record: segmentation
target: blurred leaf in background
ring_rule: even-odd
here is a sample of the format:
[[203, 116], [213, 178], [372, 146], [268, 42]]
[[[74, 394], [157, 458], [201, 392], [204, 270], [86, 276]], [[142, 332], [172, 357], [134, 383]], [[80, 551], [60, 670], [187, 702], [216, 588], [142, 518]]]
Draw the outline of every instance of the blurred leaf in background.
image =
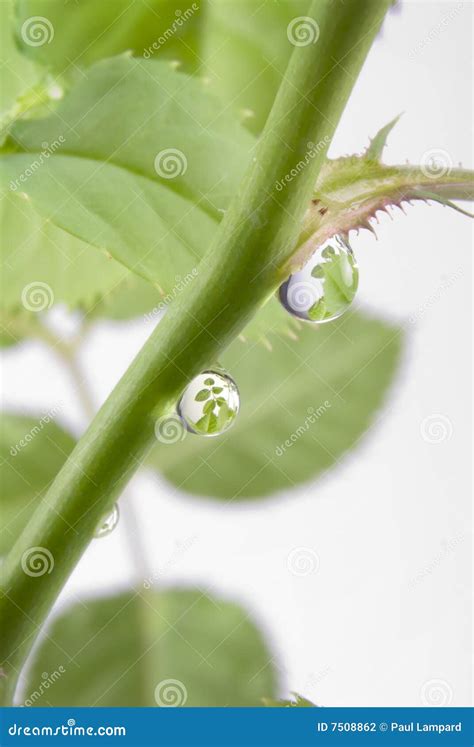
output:
[[344, 453], [356, 444], [373, 421], [392, 382], [400, 358], [401, 330], [385, 323], [354, 312], [329, 325], [323, 325], [318, 329], [304, 327], [299, 333], [299, 339], [274, 338], [272, 351], [235, 342], [222, 360], [239, 385], [242, 405], [235, 426], [217, 441], [189, 436], [179, 443], [168, 445], [159, 442], [148, 460], [182, 491], [229, 500], [269, 496], [314, 478], [338, 464]]
[[[103, 599], [90, 600], [75, 605], [54, 620], [48, 631], [48, 635], [36, 651], [22, 697], [28, 706], [165, 706], [169, 705], [206, 706], [259, 706], [262, 698], [275, 696], [276, 680], [271, 654], [248, 614], [236, 605], [198, 592], [181, 590], [127, 592]], [[45, 673], [59, 672], [60, 676], [52, 686], [44, 689], [38, 696]]]
[[0, 430], [0, 482], [2, 486], [1, 501], [2, 524], [0, 534], [0, 555], [6, 553], [30, 518], [38, 500], [62, 466], [75, 444], [75, 439], [54, 421], [58, 413], [59, 407], [36, 417], [2, 412], [2, 426]]

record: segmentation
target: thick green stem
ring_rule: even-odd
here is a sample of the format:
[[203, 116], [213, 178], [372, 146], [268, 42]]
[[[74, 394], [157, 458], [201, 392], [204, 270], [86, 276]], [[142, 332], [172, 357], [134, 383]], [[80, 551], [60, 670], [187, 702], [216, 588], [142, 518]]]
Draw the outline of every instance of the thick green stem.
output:
[[[64, 466], [5, 561], [3, 569], [5, 591], [1, 603], [4, 624], [0, 655], [6, 676], [0, 679], [5, 691], [5, 702], [12, 697], [16, 677], [37, 631], [90, 540], [100, 517], [111, 505], [139, 465], [147, 448], [153, 443], [155, 419], [173, 408], [187, 382], [212, 362], [240, 331], [282, 280], [282, 269], [294, 249], [319, 170], [352, 87], [391, 0], [365, 0], [354, 7], [353, 3], [314, 0], [308, 12], [320, 27], [318, 41], [295, 49], [250, 168], [199, 271], [197, 279], [173, 305], [109, 397]], [[24, 573], [25, 559], [31, 547], [45, 548], [54, 560], [52, 572], [34, 576]], [[298, 173], [291, 181], [285, 179], [294, 169]], [[318, 154], [307, 160], [308, 151]], [[305, 168], [297, 168], [298, 164], [307, 161]]]

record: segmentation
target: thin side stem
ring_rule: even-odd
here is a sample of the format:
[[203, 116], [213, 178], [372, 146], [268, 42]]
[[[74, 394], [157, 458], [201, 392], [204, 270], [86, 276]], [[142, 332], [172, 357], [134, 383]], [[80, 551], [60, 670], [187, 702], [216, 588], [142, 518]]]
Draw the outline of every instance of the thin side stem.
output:
[[[86, 378], [78, 360], [78, 342], [83, 339], [83, 331], [76, 341], [72, 345], [68, 345], [54, 335], [42, 325], [44, 332], [41, 337], [58, 356], [68, 371], [74, 385], [84, 415], [91, 420], [97, 409]], [[120, 513], [122, 514], [122, 524], [135, 577], [145, 579], [148, 571], [148, 563], [142, 540], [138, 519], [133, 505], [130, 490], [125, 490], [121, 497]]]
[[91, 420], [95, 415], [97, 408], [94, 402], [83, 372], [77, 357], [77, 351], [75, 348], [64, 352], [60, 351], [56, 347], [56, 352], [58, 352], [74, 384], [77, 396], [83, 412], [87, 419]]

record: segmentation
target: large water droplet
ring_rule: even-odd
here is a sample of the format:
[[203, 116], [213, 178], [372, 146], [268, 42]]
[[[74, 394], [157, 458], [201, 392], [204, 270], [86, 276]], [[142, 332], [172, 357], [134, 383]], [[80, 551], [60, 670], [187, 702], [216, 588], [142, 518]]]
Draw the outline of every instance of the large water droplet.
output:
[[195, 434], [207, 436], [217, 436], [231, 427], [238, 413], [240, 404], [240, 398], [237, 386], [233, 379], [223, 371], [207, 370], [193, 379], [184, 392], [178, 404], [177, 410], [188, 431]]
[[119, 509], [117, 504], [115, 504], [111, 512], [104, 515], [99, 522], [96, 529], [94, 533], [94, 537], [99, 538], [106, 536], [112, 532], [118, 524], [119, 516]]
[[359, 274], [356, 261], [349, 243], [340, 236], [334, 236], [321, 245], [302, 270], [292, 275], [281, 285], [278, 293], [281, 303], [291, 314], [299, 319], [315, 323], [324, 323], [336, 319], [346, 311], [354, 299], [357, 290]]

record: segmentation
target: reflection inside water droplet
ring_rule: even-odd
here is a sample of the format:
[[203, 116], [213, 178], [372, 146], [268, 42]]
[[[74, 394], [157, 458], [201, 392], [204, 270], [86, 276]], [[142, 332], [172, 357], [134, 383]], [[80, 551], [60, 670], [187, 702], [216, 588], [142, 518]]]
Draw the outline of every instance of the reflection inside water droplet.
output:
[[188, 431], [195, 434], [206, 436], [216, 436], [226, 431], [233, 423], [239, 411], [240, 399], [238, 389], [233, 379], [225, 371], [207, 370], [193, 379], [184, 392], [178, 404], [177, 410]]
[[292, 275], [280, 287], [278, 294], [282, 304], [294, 317], [314, 323], [323, 323], [331, 321], [339, 317], [348, 309], [356, 294], [359, 276], [357, 264], [349, 243], [340, 236], [334, 236], [320, 246], [302, 270]]
[[95, 531], [94, 535], [96, 538], [100, 538], [106, 536], [112, 532], [118, 524], [119, 518], [119, 509], [117, 504], [115, 504], [111, 512], [104, 515], [101, 519]]

